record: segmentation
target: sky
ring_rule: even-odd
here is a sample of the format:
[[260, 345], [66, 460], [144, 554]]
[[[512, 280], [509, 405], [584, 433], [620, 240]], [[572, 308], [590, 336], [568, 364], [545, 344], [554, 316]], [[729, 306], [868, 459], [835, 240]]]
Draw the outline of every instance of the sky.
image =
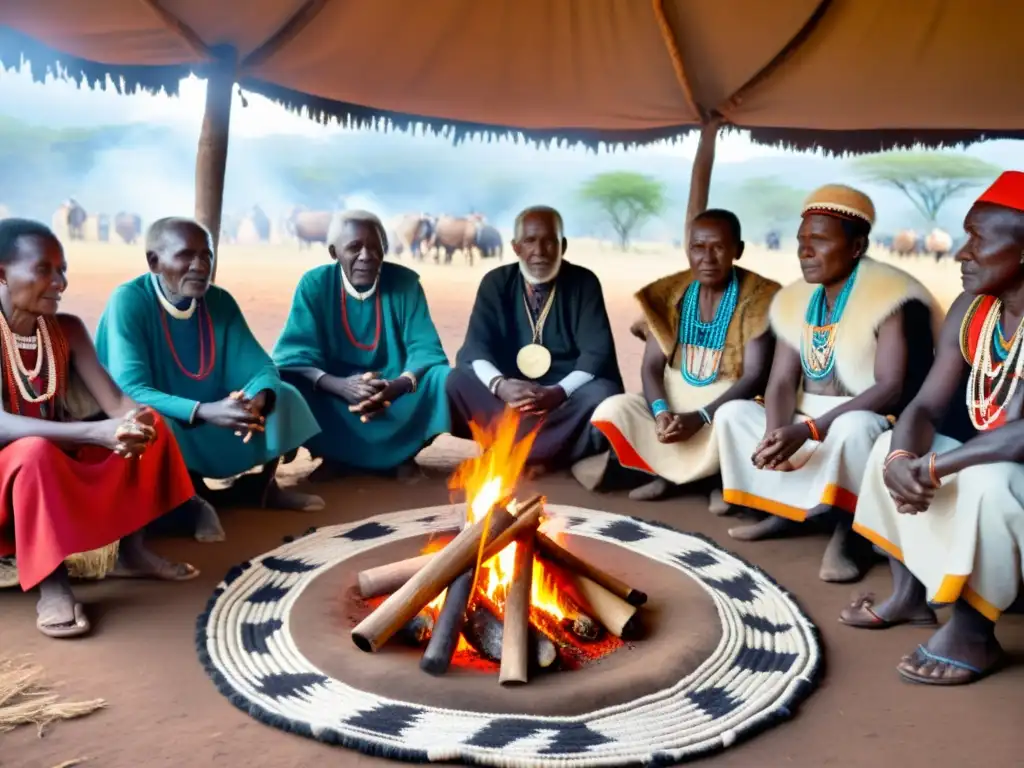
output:
[[[160, 123], [194, 130], [200, 125], [205, 105], [206, 82], [193, 76], [182, 81], [178, 96], [142, 93], [122, 95], [110, 88], [105, 91], [82, 90], [70, 82], [48, 78], [45, 85], [33, 83], [28, 69], [0, 73], [0, 103], [26, 106], [21, 115], [27, 121], [31, 116], [31, 105], [43, 98], [61, 107], [62, 118], [68, 125], [94, 125], [106, 119], [118, 123]], [[321, 125], [302, 115], [290, 112], [272, 101], [256, 94], [244, 92], [244, 100], [236, 86], [232, 111], [232, 134], [255, 137], [277, 134], [295, 135], [314, 139], [348, 131], [337, 124]], [[759, 157], [783, 156], [790, 153], [779, 148], [759, 145], [751, 141], [747, 132], [729, 132], [720, 137], [716, 146], [716, 162], [737, 163]], [[698, 136], [694, 131], [681, 141], [661, 143], [637, 150], [630, 150], [630, 154], [661, 154], [692, 159], [696, 151]]]

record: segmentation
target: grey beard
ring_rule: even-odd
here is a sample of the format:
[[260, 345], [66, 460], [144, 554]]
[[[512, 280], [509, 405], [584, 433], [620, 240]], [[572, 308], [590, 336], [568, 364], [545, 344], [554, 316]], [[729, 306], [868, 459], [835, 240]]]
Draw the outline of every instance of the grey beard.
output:
[[540, 277], [536, 277], [529, 272], [525, 262], [521, 258], [519, 265], [522, 276], [527, 283], [532, 285], [543, 284], [554, 280], [559, 274], [562, 263], [562, 257], [560, 254], [555, 263], [548, 273]]

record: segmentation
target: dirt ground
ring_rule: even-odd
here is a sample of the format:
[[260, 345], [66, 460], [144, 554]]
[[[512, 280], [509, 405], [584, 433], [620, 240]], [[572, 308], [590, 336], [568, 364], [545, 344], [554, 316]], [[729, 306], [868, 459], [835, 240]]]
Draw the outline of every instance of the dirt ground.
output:
[[[323, 513], [303, 514], [238, 509], [224, 512], [228, 543], [205, 546], [175, 539], [155, 542], [160, 552], [195, 563], [203, 572], [198, 580], [180, 585], [105, 582], [83, 586], [79, 592], [96, 626], [93, 636], [74, 642], [47, 641], [34, 629], [34, 597], [9, 590], [0, 595], [0, 648], [5, 656], [22, 654], [42, 665], [68, 699], [106, 698], [109, 708], [84, 719], [54, 725], [41, 740], [31, 727], [0, 736], [0, 767], [49, 768], [86, 757], [88, 768], [219, 766], [368, 766], [387, 762], [282, 733], [243, 715], [216, 691], [197, 661], [194, 645], [195, 619], [228, 567], [272, 548], [309, 527], [349, 521], [379, 513], [446, 502], [443, 474], [412, 489], [389, 481], [354, 478], [316, 490], [328, 500]], [[1024, 710], [1024, 666], [1019, 666], [966, 689], [936, 690], [901, 684], [893, 668], [900, 657], [927, 637], [927, 630], [901, 628], [879, 633], [860, 632], [839, 626], [835, 616], [855, 591], [888, 592], [888, 572], [880, 566], [856, 587], [827, 585], [816, 578], [824, 540], [813, 537], [774, 542], [740, 543], [726, 537], [729, 522], [710, 516], [700, 498], [677, 498], [651, 504], [633, 503], [622, 494], [590, 495], [567, 476], [551, 476], [538, 485], [552, 502], [597, 508], [657, 520], [707, 535], [760, 566], [792, 592], [822, 629], [828, 668], [823, 682], [790, 722], [706, 761], [723, 766], [921, 766], [974, 764], [984, 744], [984, 761], [991, 766], [1020, 766], [1019, 748], [1010, 738]], [[271, 347], [282, 324], [298, 275], [328, 258], [322, 249], [224, 247], [218, 281], [234, 293], [261, 342]], [[627, 331], [636, 313], [630, 294], [651, 279], [685, 266], [681, 253], [658, 248], [624, 255], [590, 243], [573, 243], [575, 259], [601, 275], [627, 388], [637, 389], [641, 346]], [[140, 249], [86, 244], [69, 248], [70, 286], [63, 309], [80, 314], [94, 328], [106, 296], [116, 284], [137, 274], [144, 264]], [[455, 356], [483, 267], [457, 263], [450, 267], [426, 265], [420, 269], [434, 318], [449, 355]], [[945, 305], [958, 291], [957, 266], [916, 259], [899, 262], [921, 277]], [[799, 273], [791, 253], [752, 251], [744, 259], [746, 266], [785, 282]], [[1000, 623], [1000, 640], [1018, 662], [1024, 650], [1024, 621], [1011, 615]], [[450, 439], [439, 442], [423, 460], [434, 467], [450, 466], [466, 446]], [[300, 481], [305, 467], [289, 467], [290, 480]]]

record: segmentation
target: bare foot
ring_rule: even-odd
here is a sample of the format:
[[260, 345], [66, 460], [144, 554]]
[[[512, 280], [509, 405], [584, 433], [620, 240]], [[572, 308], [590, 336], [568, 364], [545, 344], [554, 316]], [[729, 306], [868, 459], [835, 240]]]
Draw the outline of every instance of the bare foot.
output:
[[263, 504], [264, 508], [273, 509], [309, 512], [324, 510], [325, 506], [324, 500], [318, 496], [304, 493], [290, 489], [284, 489], [275, 480], [271, 480], [265, 493]]
[[197, 495], [192, 501], [196, 511], [196, 520], [194, 538], [198, 541], [204, 543], [211, 543], [222, 542], [227, 538], [215, 508], [205, 499]]
[[76, 637], [86, 634], [91, 628], [82, 605], [76, 601], [72, 591], [65, 566], [62, 565], [39, 585], [40, 597], [37, 603], [37, 629], [46, 636], [58, 639]]
[[668, 481], [657, 476], [655, 479], [639, 487], [632, 490], [628, 495], [631, 500], [638, 501], [650, 501], [657, 500], [663, 497], [668, 493], [672, 486]]
[[766, 518], [756, 523], [732, 528], [728, 530], [728, 534], [735, 539], [743, 541], [755, 541], [775, 537], [783, 537], [799, 530], [800, 524], [786, 518], [770, 515]]
[[596, 491], [600, 486], [606, 474], [610, 459], [610, 451], [606, 451], [599, 454], [582, 459], [574, 463], [571, 468], [571, 474], [586, 490]]
[[166, 581], [187, 581], [197, 577], [200, 573], [195, 567], [187, 563], [176, 563], [165, 559], [150, 550], [143, 544], [141, 535], [137, 533], [121, 540], [118, 555], [118, 560], [112, 572], [107, 576], [114, 578], [152, 579]]
[[717, 516], [722, 516], [726, 515], [732, 511], [732, 506], [726, 502], [720, 489], [715, 489], [711, 491], [709, 501], [708, 511]]
[[837, 525], [824, 554], [819, 573], [820, 580], [831, 583], [847, 583], [859, 581], [870, 567], [872, 556], [870, 543], [852, 530], [849, 524], [842, 524]]

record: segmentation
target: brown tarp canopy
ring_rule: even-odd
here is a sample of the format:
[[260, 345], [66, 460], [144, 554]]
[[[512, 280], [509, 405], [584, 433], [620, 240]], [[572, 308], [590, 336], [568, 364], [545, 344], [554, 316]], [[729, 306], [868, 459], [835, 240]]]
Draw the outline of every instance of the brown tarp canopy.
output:
[[0, 60], [8, 67], [28, 58], [38, 76], [58, 65], [74, 78], [123, 77], [126, 87], [175, 90], [177, 79], [223, 56], [224, 46], [237, 52], [237, 82], [294, 108], [308, 107], [314, 116], [368, 124], [382, 117], [400, 127], [420, 121], [461, 130], [521, 130], [531, 138], [563, 137], [593, 142], [643, 142], [676, 136], [712, 115], [753, 132], [755, 139], [836, 150], [869, 151], [907, 142], [939, 143], [1023, 134], [1024, 3], [1003, 0], [487, 0], [1, 0], [0, 5]]

